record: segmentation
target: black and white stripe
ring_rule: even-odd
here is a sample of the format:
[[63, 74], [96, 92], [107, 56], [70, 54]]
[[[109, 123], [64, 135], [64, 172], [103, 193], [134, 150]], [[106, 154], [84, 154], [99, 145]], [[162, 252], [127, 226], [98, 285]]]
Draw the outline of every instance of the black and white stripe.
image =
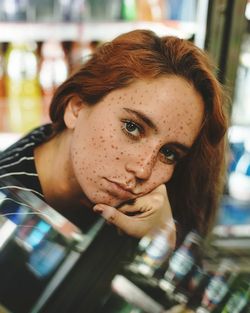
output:
[[50, 136], [51, 132], [51, 125], [47, 124], [40, 127], [34, 130], [24, 137], [22, 138], [4, 151], [0, 153], [0, 190], [4, 190], [8, 188], [12, 190], [17, 189], [15, 190], [31, 191], [35, 194], [42, 199], [44, 199], [38, 175], [36, 170], [34, 158], [34, 148], [45, 141]]

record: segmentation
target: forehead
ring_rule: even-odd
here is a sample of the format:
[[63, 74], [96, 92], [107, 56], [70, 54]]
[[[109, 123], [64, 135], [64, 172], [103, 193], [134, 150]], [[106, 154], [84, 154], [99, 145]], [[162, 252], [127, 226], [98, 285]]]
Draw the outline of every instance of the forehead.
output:
[[155, 106], [162, 104], [166, 107], [172, 103], [172, 106], [184, 106], [189, 110], [192, 102], [203, 102], [201, 96], [195, 89], [191, 83], [181, 77], [172, 75], [158, 78], [150, 80], [139, 80], [134, 82], [130, 85], [124, 88], [117, 89], [108, 94], [108, 98], [115, 98], [117, 103], [124, 102], [132, 101], [132, 104], [141, 105], [147, 107]]
[[159, 112], [163, 118], [170, 117], [169, 112], [173, 118], [173, 114], [177, 116], [184, 115], [188, 118], [195, 118], [197, 114], [199, 115], [204, 109], [204, 104], [201, 96], [189, 82], [183, 78], [178, 76], [167, 76], [165, 77], [160, 77], [156, 79], [148, 80], [143, 80], [137, 81], [125, 88], [116, 90], [112, 92], [112, 97], [106, 100], [114, 99], [117, 105], [121, 104], [125, 105], [125, 104], [143, 109], [143, 111], [153, 115]]

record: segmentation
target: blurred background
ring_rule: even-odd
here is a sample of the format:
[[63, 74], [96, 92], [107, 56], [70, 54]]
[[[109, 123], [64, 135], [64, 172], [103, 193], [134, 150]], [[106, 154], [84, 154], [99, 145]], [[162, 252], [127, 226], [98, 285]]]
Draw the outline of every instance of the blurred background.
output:
[[[228, 157], [229, 161], [225, 187], [216, 224], [210, 238], [205, 242], [195, 233], [189, 234], [178, 251], [171, 251], [166, 240], [166, 229], [146, 237], [139, 242], [137, 253], [133, 262], [125, 266], [112, 282], [112, 291], [100, 310], [94, 309], [90, 312], [107, 313], [178, 312], [217, 313], [250, 313], [250, 143], [250, 1], [244, 0], [35, 0], [0, 0], [0, 151], [7, 147], [25, 133], [43, 123], [49, 122], [48, 109], [51, 98], [56, 88], [75, 70], [85, 62], [98, 45], [120, 34], [137, 28], [150, 29], [161, 35], [174, 35], [192, 41], [210, 54], [218, 70], [216, 74], [220, 82], [225, 86], [230, 98], [230, 129], [228, 133], [230, 148]], [[43, 258], [31, 259], [25, 271], [36, 272], [34, 281], [49, 273], [49, 278], [26, 305], [13, 305], [13, 300], [1, 300], [0, 288], [0, 312], [25, 313], [41, 312], [48, 299], [63, 279], [55, 276], [58, 271], [71, 250], [79, 254], [83, 252], [81, 248], [69, 245], [73, 235], [62, 233], [57, 229], [55, 238], [60, 237], [62, 250], [54, 250], [56, 239], [53, 243], [53, 248], [46, 246]], [[14, 235], [25, 251], [31, 253], [36, 245], [56, 227], [41, 219], [26, 219], [22, 224], [38, 225], [40, 231], [35, 234], [24, 232], [15, 233], [17, 222], [0, 216], [0, 266], [5, 245]], [[7, 209], [3, 204], [7, 194], [0, 194], [0, 210]], [[70, 312], [85, 312], [81, 304], [78, 310]], [[45, 256], [49, 263], [43, 269]], [[60, 312], [67, 312], [61, 305]], [[47, 308], [44, 312], [56, 312]], [[67, 261], [73, 267], [75, 263]], [[73, 302], [74, 295], [69, 295]], [[59, 295], [58, 302], [63, 301]], [[199, 262], [202, 257], [202, 267]]]

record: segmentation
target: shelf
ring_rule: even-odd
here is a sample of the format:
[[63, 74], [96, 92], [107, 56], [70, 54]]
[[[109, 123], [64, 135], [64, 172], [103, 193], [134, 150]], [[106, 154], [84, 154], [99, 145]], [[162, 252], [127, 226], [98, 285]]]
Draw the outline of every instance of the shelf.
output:
[[97, 22], [75, 23], [6, 23], [0, 23], [0, 42], [25, 41], [43, 41], [49, 39], [49, 38], [61, 41], [88, 41], [93, 40], [104, 41], [111, 40], [119, 34], [136, 29], [149, 29], [155, 31], [159, 36], [168, 35], [173, 35], [181, 38], [188, 39], [195, 33], [195, 23], [186, 23], [174, 21], [167, 21], [163, 23], [159, 22], [140, 22], [142, 21], [126, 22], [121, 21], [117, 22]]
[[7, 42], [30, 41], [43, 41], [48, 39], [48, 38], [60, 40], [60, 41], [75, 40], [79, 37], [81, 26], [77, 24], [69, 23], [70, 24], [50, 23], [11, 23], [13, 22], [7, 23], [0, 23], [0, 34], [1, 32], [0, 41], [3, 42]]

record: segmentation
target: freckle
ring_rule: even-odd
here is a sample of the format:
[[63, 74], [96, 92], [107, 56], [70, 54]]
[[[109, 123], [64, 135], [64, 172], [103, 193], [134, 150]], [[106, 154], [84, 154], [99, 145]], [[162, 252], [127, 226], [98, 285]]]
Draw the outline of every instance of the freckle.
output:
[[121, 152], [119, 153], [122, 155], [125, 153]]
[[120, 158], [118, 157], [116, 157], [116, 160], [120, 160]]

